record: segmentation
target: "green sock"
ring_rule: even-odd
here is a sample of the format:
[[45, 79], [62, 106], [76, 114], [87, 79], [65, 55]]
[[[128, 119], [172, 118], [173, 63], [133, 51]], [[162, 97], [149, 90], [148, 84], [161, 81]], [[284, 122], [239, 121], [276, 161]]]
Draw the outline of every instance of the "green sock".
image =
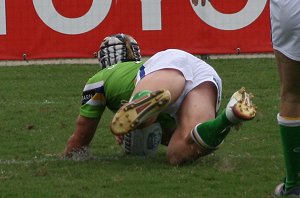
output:
[[291, 187], [298, 186], [300, 186], [300, 126], [285, 126], [280, 124], [280, 130], [284, 156], [286, 169], [286, 173], [287, 175], [285, 181], [285, 186], [288, 191]]
[[232, 123], [227, 119], [226, 115], [225, 110], [220, 114], [213, 120], [208, 121], [201, 124], [196, 127], [197, 131], [204, 143], [210, 147], [216, 148], [217, 147], [221, 144], [229, 132], [232, 125]]
[[131, 97], [130, 101], [132, 101], [143, 97], [150, 94], [152, 92], [148, 90], [143, 90], [136, 93], [136, 94]]

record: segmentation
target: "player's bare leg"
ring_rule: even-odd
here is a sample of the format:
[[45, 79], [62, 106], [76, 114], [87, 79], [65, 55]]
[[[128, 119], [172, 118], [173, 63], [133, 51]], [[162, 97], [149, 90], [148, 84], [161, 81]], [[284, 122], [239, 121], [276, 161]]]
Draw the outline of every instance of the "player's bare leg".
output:
[[138, 82], [133, 93], [133, 95], [129, 103], [123, 105], [115, 115], [112, 121], [111, 126], [111, 132], [117, 135], [125, 134], [139, 127], [140, 128], [148, 126], [155, 121], [159, 113], [169, 106], [167, 105], [174, 103], [182, 93], [185, 86], [186, 81], [182, 73], [177, 70], [173, 69], [162, 69], [148, 74]]
[[182, 103], [180, 108], [176, 115], [177, 119], [177, 127], [170, 140], [167, 150], [167, 159], [170, 164], [175, 165], [183, 164], [185, 162], [189, 162], [203, 155], [198, 152], [202, 152], [199, 147], [197, 143], [192, 140], [190, 134], [191, 130], [199, 123], [203, 123], [209, 120], [213, 120], [216, 115], [217, 100], [218, 96], [218, 91], [216, 86], [212, 81], [208, 81], [202, 83], [189, 92]]
[[[216, 117], [215, 116], [215, 101], [217, 97], [212, 88], [215, 86], [210, 83], [205, 83], [198, 87], [188, 95], [179, 113], [179, 125], [172, 138], [168, 147], [167, 158], [170, 164], [178, 165], [188, 161], [190, 161], [206, 155], [216, 150], [220, 146], [227, 135], [231, 127], [244, 121], [252, 120], [256, 114], [256, 107], [252, 103], [252, 94], [248, 94], [243, 87], [233, 94], [225, 110]], [[194, 119], [198, 116], [198, 120]]]
[[252, 102], [253, 95], [246, 92], [245, 88], [241, 88], [233, 94], [225, 110], [213, 120], [198, 124], [191, 132], [191, 136], [200, 146], [205, 148], [211, 152], [219, 147], [229, 132], [230, 128], [235, 125], [238, 125], [244, 121], [248, 121], [253, 119], [256, 115], [256, 106]]
[[280, 111], [277, 116], [282, 145], [283, 150], [286, 174], [283, 183], [279, 184], [276, 188], [274, 194], [277, 197], [300, 197], [300, 154], [298, 150], [300, 146], [300, 92], [299, 88], [300, 82], [299, 76], [300, 70], [300, 61], [297, 61], [290, 59], [280, 52], [276, 50], [274, 50], [275, 55], [278, 67], [279, 74], [281, 83], [281, 90], [280, 94], [281, 98], [280, 103]]

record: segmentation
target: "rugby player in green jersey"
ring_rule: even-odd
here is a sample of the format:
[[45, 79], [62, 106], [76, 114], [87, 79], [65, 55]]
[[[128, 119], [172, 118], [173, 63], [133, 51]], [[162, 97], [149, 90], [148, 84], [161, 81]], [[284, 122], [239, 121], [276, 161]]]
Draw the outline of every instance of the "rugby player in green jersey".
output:
[[[134, 39], [128, 39], [125, 35], [124, 39], [113, 36], [108, 39], [104, 39], [100, 52], [100, 62], [104, 68], [89, 80], [84, 89], [83, 99], [75, 131], [69, 140], [64, 155], [70, 156], [88, 146], [95, 132], [102, 114], [106, 107], [116, 113], [111, 122], [111, 130], [121, 145], [123, 136], [141, 129], [138, 133], [149, 132], [158, 121], [162, 126], [154, 130], [162, 130], [162, 135], [167, 134], [168, 139], [164, 142], [167, 147], [166, 157], [168, 162], [175, 165], [197, 159], [214, 151], [220, 146], [232, 126], [254, 118], [256, 113], [256, 107], [251, 103], [252, 95], [247, 93], [243, 87], [233, 94], [225, 110], [217, 115], [220, 106], [222, 89], [222, 82], [216, 71], [208, 64], [189, 53], [176, 49], [169, 49], [157, 53], [145, 62], [138, 62], [137, 56], [131, 56], [134, 61], [128, 62], [128, 54], [137, 55], [132, 46]], [[162, 114], [166, 114], [176, 120], [175, 124], [171, 125], [169, 130], [163, 126], [165, 123], [164, 119], [158, 119]], [[110, 63], [120, 60], [118, 64]], [[122, 105], [123, 100], [129, 101]], [[104, 65], [109, 62], [110, 66]], [[120, 44], [119, 48], [116, 43]]]

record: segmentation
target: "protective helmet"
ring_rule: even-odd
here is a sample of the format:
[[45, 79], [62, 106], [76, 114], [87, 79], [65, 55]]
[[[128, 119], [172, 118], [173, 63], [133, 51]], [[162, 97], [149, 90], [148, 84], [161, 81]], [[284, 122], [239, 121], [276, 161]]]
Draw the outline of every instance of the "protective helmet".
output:
[[123, 34], [115, 34], [104, 38], [100, 46], [100, 49], [98, 53], [98, 58], [100, 65], [101, 68], [105, 68], [112, 65], [116, 64], [120, 62], [133, 61], [139, 61], [141, 60], [140, 49], [138, 44], [135, 40], [134, 38], [129, 35]]

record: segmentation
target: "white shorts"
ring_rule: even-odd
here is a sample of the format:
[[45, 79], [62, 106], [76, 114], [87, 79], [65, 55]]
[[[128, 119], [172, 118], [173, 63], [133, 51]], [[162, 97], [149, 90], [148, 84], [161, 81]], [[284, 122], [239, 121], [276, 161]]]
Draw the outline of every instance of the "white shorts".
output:
[[215, 70], [209, 65], [205, 62], [189, 53], [180, 50], [174, 49], [170, 49], [165, 51], [159, 52], [146, 61], [141, 68], [137, 76], [137, 82], [148, 74], [163, 69], [175, 69], [180, 71], [183, 75], [186, 80], [186, 84], [183, 92], [177, 100], [177, 101], [168, 107], [165, 111], [175, 117], [175, 114], [178, 110], [186, 95], [193, 89], [202, 83], [209, 81], [214, 83], [218, 91], [218, 96], [216, 105], [216, 109], [218, 112], [220, 105], [221, 101], [222, 87], [222, 83], [221, 79]]
[[298, 61], [300, 61], [300, 0], [271, 0], [270, 3], [271, 23], [273, 48], [279, 51], [291, 59]]

